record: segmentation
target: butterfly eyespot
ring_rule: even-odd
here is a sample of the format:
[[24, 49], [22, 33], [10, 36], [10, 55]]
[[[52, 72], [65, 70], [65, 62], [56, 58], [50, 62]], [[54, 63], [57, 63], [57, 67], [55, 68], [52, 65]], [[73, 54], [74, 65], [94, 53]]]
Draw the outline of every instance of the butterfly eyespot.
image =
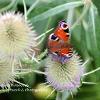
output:
[[55, 41], [59, 41], [59, 38], [53, 34], [52, 33], [49, 37], [49, 39]]
[[68, 29], [68, 24], [67, 26], [66, 22], [62, 21], [61, 23], [60, 21], [60, 27], [64, 30]]
[[67, 34], [66, 33], [66, 37], [69, 37], [71, 35]]
[[67, 54], [65, 56], [69, 58], [73, 57], [72, 56], [72, 53]]
[[68, 28], [64, 30], [64, 32], [69, 33], [69, 28]]

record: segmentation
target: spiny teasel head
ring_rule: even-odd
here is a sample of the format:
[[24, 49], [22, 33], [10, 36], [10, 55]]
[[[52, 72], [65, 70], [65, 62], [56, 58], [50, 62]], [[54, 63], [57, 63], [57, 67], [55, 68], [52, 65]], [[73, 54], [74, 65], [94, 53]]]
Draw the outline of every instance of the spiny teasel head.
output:
[[30, 50], [33, 50], [33, 52], [36, 45], [35, 37], [36, 35], [34, 31], [32, 29], [32, 25], [28, 23], [30, 22], [28, 21], [26, 21], [23, 16], [22, 14], [18, 13], [11, 12], [7, 12], [5, 13], [0, 15], [0, 53], [3, 55], [15, 57], [19, 57], [17, 56], [23, 57], [23, 55], [25, 56], [27, 52], [28, 54]]
[[81, 84], [82, 77], [84, 73], [84, 69], [82, 65], [82, 63], [78, 55], [74, 52], [72, 57], [68, 60], [67, 61], [65, 64], [62, 64], [53, 60], [51, 55], [50, 54], [46, 60], [46, 70], [45, 70], [47, 82], [57, 90], [62, 91], [66, 90], [73, 91], [73, 90], [78, 88], [82, 85]]
[[11, 73], [12, 69], [11, 64], [10, 62], [6, 60], [0, 59], [0, 87], [4, 88], [5, 87], [10, 87], [11, 81], [12, 83], [15, 79], [13, 78], [15, 78], [14, 74]]

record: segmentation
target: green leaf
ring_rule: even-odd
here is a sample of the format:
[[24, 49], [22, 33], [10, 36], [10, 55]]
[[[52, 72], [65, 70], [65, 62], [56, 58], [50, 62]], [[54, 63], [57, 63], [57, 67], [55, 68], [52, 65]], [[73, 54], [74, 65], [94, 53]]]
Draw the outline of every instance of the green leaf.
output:
[[47, 11], [41, 14], [36, 16], [33, 18], [32, 17], [33, 22], [39, 21], [47, 18], [55, 15], [62, 12], [71, 8], [75, 8], [76, 7], [84, 5], [83, 4], [83, 2], [81, 1], [75, 1], [77, 2], [72, 2], [60, 5], [50, 9], [50, 10]]
[[96, 6], [98, 10], [100, 16], [100, 0], [93, 0], [93, 1]]
[[92, 29], [93, 38], [94, 44], [97, 50], [97, 44], [96, 37], [95, 24], [95, 17], [96, 17], [95, 13], [97, 12], [93, 5], [91, 5], [90, 10], [90, 19], [92, 26], [91, 30]]

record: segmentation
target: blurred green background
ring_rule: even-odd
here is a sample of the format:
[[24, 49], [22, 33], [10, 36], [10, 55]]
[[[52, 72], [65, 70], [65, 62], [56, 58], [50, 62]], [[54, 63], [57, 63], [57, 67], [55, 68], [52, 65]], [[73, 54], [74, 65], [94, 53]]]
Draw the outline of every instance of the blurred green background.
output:
[[[25, 0], [27, 11], [33, 6], [33, 8], [29, 14], [28, 12], [28, 18], [34, 27], [37, 33], [37, 35], [39, 35], [45, 32], [49, 29], [56, 27], [56, 26], [60, 20], [66, 20], [71, 28], [70, 29], [71, 39], [71, 43], [72, 43], [75, 50], [79, 53], [81, 57], [84, 61], [88, 59], [89, 59], [89, 63], [86, 67], [87, 71], [90, 71], [99, 67], [100, 67], [100, 0], [95, 0], [91, 1], [93, 2], [92, 4], [86, 3], [88, 4], [83, 4], [79, 3], [83, 1], [80, 0]], [[26, 87], [17, 87], [12, 85], [12, 89], [21, 89], [24, 90], [19, 92], [17, 91], [11, 91], [7, 93], [1, 93], [0, 96], [0, 100], [45, 100], [46, 96], [48, 96], [52, 90], [51, 86], [50, 88], [45, 88], [46, 85], [38, 85], [45, 82], [45, 76], [43, 75], [39, 75], [35, 73], [30, 73], [25, 75], [18, 79], [18, 81], [23, 82], [21, 83], [29, 84], [30, 88], [28, 89], [42, 89], [43, 91], [44, 92], [39, 91], [37, 92], [27, 91], [25, 92]], [[98, 84], [94, 85], [89, 85], [83, 84], [78, 91], [78, 93], [73, 96], [69, 96], [68, 100], [100, 100], [100, 71], [97, 72], [90, 75], [85, 78], [85, 81], [95, 82]], [[20, 12], [24, 14], [24, 11], [23, 0], [0, 0], [0, 12], [2, 13], [8, 11], [13, 11]], [[30, 66], [34, 69], [40, 68], [39, 69], [43, 71], [44, 71], [44, 64], [43, 66], [44, 61], [41, 62], [41, 65], [38, 65], [33, 62], [30, 62], [26, 61], [28, 62], [23, 62], [23, 64]], [[46, 47], [46, 43], [48, 35], [54, 31], [51, 31], [42, 38], [44, 40], [40, 43], [39, 47], [42, 53], [44, 51]], [[56, 92], [52, 94], [48, 100], [55, 100], [56, 96]], [[91, 0], [85, 0], [85, 1], [89, 1]]]

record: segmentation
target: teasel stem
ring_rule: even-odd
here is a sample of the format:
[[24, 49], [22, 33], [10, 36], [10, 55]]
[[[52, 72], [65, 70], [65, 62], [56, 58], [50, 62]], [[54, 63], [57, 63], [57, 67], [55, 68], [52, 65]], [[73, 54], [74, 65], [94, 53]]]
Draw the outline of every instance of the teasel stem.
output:
[[56, 100], [62, 100], [62, 93], [58, 91], [56, 96]]
[[[90, 6], [89, 2], [88, 4], [84, 3], [84, 6], [82, 14], [79, 16], [75, 23], [74, 23], [70, 29], [73, 30], [77, 25], [84, 17], [88, 11], [90, 7]], [[84, 0], [84, 1], [85, 1], [86, 0]]]
[[37, 46], [41, 44], [42, 43], [44, 39], [46, 34], [53, 30], [53, 28], [51, 28], [51, 29], [42, 34], [34, 39], [35, 40], [37, 40], [42, 37], [42, 38], [37, 44]]
[[28, 16], [31, 12], [36, 6], [39, 2], [39, 0], [36, 0], [31, 6], [28, 10], [26, 14]]
[[48, 51], [46, 48], [45, 51], [40, 54], [37, 58], [40, 62], [46, 55], [47, 55]]
[[48, 33], [54, 29], [55, 28], [52, 28], [48, 30], [44, 33], [43, 33], [34, 39], [34, 40], [38, 40], [39, 39]]
[[24, 15], [26, 21], [27, 19], [27, 12], [25, 0], [23, 0], [24, 11]]

